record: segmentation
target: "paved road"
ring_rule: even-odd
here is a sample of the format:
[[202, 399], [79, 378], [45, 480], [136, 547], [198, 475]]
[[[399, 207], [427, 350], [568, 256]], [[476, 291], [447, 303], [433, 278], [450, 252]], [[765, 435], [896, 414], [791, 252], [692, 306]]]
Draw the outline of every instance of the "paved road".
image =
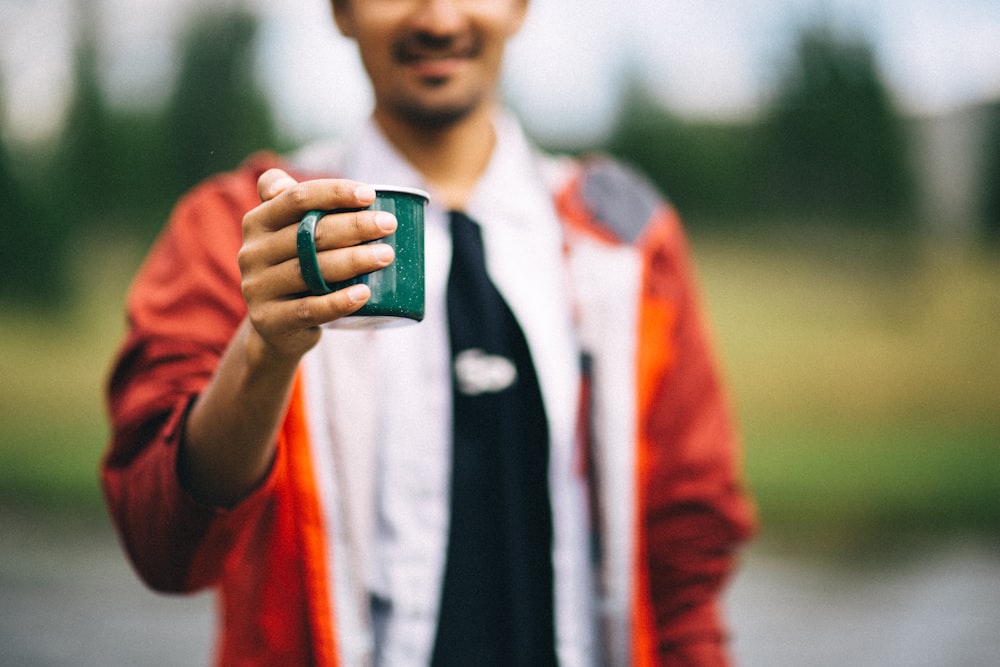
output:
[[736, 579], [728, 598], [739, 664], [748, 667], [1000, 667], [1000, 552], [980, 545], [948, 544], [929, 549], [907, 560], [830, 564], [757, 549], [751, 552], [742, 575]]
[[[740, 665], [754, 667], [1000, 667], [1000, 554], [970, 545], [947, 545], [908, 560], [864, 565], [830, 565], [759, 546], [749, 552], [743, 569], [729, 592], [729, 615], [735, 634], [734, 649]], [[127, 565], [106, 522], [86, 526], [45, 523], [0, 513], [0, 665], [7, 667], [191, 667], [210, 663], [213, 614], [211, 596], [180, 598], [158, 596], [143, 589]]]
[[208, 594], [195, 597], [169, 597], [152, 594], [140, 584], [127, 564], [107, 523], [101, 522], [81, 526], [64, 522], [40, 525], [38, 520], [0, 515], [0, 666], [9, 667], [190, 667], [209, 664], [214, 602]]

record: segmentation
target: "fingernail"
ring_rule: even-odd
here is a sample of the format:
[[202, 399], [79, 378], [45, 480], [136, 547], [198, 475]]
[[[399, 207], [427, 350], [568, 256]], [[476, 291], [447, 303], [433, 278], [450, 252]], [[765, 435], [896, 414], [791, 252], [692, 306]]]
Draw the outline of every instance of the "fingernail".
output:
[[391, 232], [397, 227], [395, 216], [389, 213], [380, 211], [375, 214], [374, 219], [377, 226], [384, 231]]
[[366, 184], [361, 184], [354, 190], [355, 197], [360, 200], [374, 200], [376, 195], [375, 190], [370, 186]]
[[369, 293], [369, 288], [365, 285], [358, 284], [350, 286], [346, 289], [346, 294], [351, 303], [358, 303], [367, 300]]
[[392, 260], [394, 256], [394, 252], [390, 245], [384, 244], [373, 244], [371, 247], [372, 254], [377, 261], [381, 263], [386, 263]]

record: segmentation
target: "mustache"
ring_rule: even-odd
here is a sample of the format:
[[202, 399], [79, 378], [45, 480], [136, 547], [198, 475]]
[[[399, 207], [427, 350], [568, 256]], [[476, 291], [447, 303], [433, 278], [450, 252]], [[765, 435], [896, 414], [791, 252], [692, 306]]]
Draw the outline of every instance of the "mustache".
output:
[[424, 32], [417, 32], [404, 36], [393, 45], [392, 53], [397, 62], [405, 64], [430, 59], [461, 58], [473, 58], [479, 55], [483, 48], [481, 40], [471, 34], [440, 36]]

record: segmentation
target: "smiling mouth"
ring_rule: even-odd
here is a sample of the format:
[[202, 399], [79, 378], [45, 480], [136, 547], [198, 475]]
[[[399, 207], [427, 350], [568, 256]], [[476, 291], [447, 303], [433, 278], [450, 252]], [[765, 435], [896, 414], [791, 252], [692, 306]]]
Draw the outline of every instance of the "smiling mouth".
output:
[[440, 58], [415, 59], [410, 61], [405, 65], [407, 69], [428, 85], [437, 86], [445, 84], [453, 75], [457, 74], [469, 60], [465, 58], [444, 57]]
[[455, 51], [450, 51], [446, 52], [408, 52], [404, 54], [400, 54], [396, 59], [399, 63], [407, 65], [438, 62], [466, 60], [472, 59], [473, 55], [466, 51], [459, 52]]
[[482, 50], [480, 42], [471, 36], [461, 37], [439, 37], [425, 33], [416, 33], [399, 41], [394, 45], [393, 56], [398, 63], [419, 69], [440, 70], [453, 69], [462, 63], [476, 58]]

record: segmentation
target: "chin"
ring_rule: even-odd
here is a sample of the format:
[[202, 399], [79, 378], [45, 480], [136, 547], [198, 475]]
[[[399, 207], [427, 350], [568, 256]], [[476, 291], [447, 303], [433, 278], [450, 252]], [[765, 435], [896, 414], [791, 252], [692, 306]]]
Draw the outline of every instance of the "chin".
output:
[[392, 104], [393, 114], [407, 124], [418, 128], [430, 130], [443, 130], [455, 126], [470, 116], [481, 106], [481, 102], [444, 104], [435, 105], [423, 104], [410, 101]]

